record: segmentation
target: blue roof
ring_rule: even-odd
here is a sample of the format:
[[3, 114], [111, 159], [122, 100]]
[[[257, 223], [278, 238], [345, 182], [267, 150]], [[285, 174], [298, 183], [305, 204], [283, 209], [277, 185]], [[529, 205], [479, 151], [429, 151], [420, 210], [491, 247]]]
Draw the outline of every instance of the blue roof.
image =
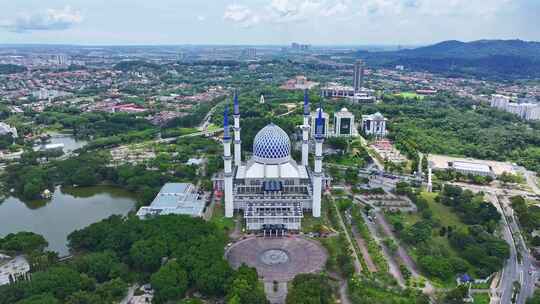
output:
[[467, 274], [464, 274], [460, 276], [459, 279], [462, 282], [470, 282], [474, 280]]

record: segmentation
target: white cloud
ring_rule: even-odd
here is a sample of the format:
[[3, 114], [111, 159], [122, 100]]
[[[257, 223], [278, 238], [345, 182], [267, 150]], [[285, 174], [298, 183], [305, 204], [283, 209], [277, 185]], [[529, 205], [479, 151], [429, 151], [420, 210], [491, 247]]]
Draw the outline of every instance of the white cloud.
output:
[[405, 15], [409, 16], [413, 15], [430, 16], [434, 17], [441, 16], [492, 16], [504, 8], [504, 6], [512, 2], [511, 0], [492, 0], [488, 1], [482, 0], [442, 0], [438, 1], [432, 0], [365, 0], [360, 3], [359, 12], [362, 15], [393, 16]]
[[197, 15], [197, 19], [199, 22], [203, 22], [206, 21], [206, 16], [200, 15], [198, 17]]
[[260, 23], [280, 23], [303, 22], [314, 18], [323, 17], [330, 17], [347, 13], [350, 8], [350, 4], [352, 0], [270, 0], [265, 4], [256, 8], [251, 8], [244, 5], [233, 4], [227, 7], [224, 14], [224, 19], [238, 23], [244, 26], [251, 26]]
[[322, 16], [327, 17], [329, 17], [341, 15], [348, 15], [350, 11], [349, 5], [344, 2], [340, 2], [333, 4], [327, 8], [328, 9], [321, 12]]
[[0, 23], [0, 27], [4, 28], [10, 31], [17, 32], [42, 31], [51, 30], [66, 30], [82, 22], [83, 18], [80, 12], [67, 6], [62, 9], [48, 9], [42, 12], [25, 13], [19, 14], [14, 20], [6, 20]]
[[246, 6], [242, 5], [233, 4], [228, 6], [227, 7], [224, 14], [224, 19], [230, 21], [237, 23], [244, 27], [249, 27], [254, 25], [260, 22], [260, 16], [254, 13], [251, 9]]

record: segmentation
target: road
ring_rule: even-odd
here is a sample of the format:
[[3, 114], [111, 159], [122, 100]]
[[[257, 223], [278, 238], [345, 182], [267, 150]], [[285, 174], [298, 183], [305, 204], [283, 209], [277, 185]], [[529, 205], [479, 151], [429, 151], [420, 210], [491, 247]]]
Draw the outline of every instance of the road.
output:
[[510, 206], [510, 202], [507, 196], [501, 196], [497, 197], [503, 211], [504, 217], [514, 242], [516, 253], [516, 255], [518, 251], [521, 258], [521, 261], [516, 257], [515, 265], [511, 265], [515, 268], [515, 275], [514, 279], [520, 282], [521, 287], [520, 292], [517, 298], [517, 304], [525, 304], [526, 300], [534, 294], [535, 284], [538, 278], [538, 270], [534, 264], [533, 259], [530, 255], [526, 244], [513, 211]]
[[522, 235], [512, 208], [510, 204], [509, 197], [515, 195], [530, 195], [530, 193], [519, 190], [505, 190], [493, 187], [470, 185], [461, 183], [458, 185], [474, 192], [481, 191], [485, 193], [487, 198], [498, 210], [503, 215], [501, 220], [503, 227], [502, 232], [504, 240], [510, 245], [510, 256], [503, 268], [500, 281], [497, 292], [500, 298], [500, 302], [492, 301], [492, 304], [500, 303], [501, 304], [511, 303], [512, 295], [514, 291], [514, 282], [519, 282], [521, 287], [517, 299], [517, 304], [525, 304], [526, 300], [534, 293], [536, 281], [540, 278], [538, 268], [533, 264], [533, 259], [530, 255], [525, 241]]

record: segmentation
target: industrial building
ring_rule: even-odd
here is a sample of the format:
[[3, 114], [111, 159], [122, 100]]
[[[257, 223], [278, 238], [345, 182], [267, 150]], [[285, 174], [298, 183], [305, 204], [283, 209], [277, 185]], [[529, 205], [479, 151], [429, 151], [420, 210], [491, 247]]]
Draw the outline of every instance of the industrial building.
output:
[[174, 214], [179, 215], [188, 215], [194, 217], [202, 217], [205, 209], [206, 202], [203, 198], [203, 194], [192, 184], [186, 183], [166, 183], [161, 189], [157, 196], [155, 197], [150, 206], [141, 207], [136, 215], [140, 218], [144, 219], [152, 216]]

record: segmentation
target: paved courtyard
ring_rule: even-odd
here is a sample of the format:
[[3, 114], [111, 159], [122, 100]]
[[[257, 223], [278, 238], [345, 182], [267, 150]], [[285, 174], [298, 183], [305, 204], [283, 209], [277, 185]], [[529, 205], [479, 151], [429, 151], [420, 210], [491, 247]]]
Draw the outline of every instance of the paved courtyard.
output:
[[242, 240], [232, 245], [226, 252], [226, 257], [233, 268], [237, 268], [244, 264], [256, 268], [260, 277], [265, 281], [271, 281], [286, 282], [292, 280], [297, 274], [304, 273], [314, 273], [323, 270], [327, 259], [327, 251], [316, 241], [298, 237], [269, 238], [253, 237], [248, 239]]

